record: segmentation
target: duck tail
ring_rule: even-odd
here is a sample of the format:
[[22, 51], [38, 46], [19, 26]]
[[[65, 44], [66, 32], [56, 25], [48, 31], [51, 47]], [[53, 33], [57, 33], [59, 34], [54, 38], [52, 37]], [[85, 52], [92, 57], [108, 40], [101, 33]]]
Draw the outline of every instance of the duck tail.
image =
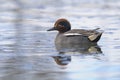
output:
[[99, 41], [101, 37], [103, 32], [98, 32], [100, 33], [94, 34], [89, 36], [88, 39], [92, 42], [98, 42]]
[[97, 29], [93, 29], [93, 31], [99, 30], [101, 28], [95, 28]]
[[93, 42], [98, 42], [100, 39], [102, 35], [102, 33], [101, 33], [96, 37], [97, 38], [92, 41]]

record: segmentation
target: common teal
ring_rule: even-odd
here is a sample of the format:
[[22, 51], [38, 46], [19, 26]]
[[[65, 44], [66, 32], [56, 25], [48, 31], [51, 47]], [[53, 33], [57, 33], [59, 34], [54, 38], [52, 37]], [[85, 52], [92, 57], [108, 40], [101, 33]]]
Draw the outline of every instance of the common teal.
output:
[[101, 37], [101, 36], [103, 32], [104, 31], [98, 30], [101, 28], [97, 28], [92, 30], [78, 29], [72, 29], [71, 31], [71, 25], [69, 21], [66, 19], [63, 18], [59, 19], [55, 22], [54, 27], [48, 30], [48, 31], [52, 31], [55, 30], [59, 31], [59, 32], [56, 37], [55, 42], [55, 44], [67, 45], [70, 44], [82, 44], [80, 43], [85, 44], [90, 44], [97, 43]]

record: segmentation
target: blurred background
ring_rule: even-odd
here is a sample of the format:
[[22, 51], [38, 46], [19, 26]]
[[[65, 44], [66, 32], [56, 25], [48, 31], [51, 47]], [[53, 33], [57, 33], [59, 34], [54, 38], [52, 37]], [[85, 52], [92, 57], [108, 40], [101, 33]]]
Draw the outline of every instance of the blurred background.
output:
[[[120, 23], [120, 0], [0, 0], [0, 80], [120, 80], [120, 27], [119, 29]], [[100, 28], [105, 31], [102, 37], [98, 44], [99, 48], [98, 54], [89, 54], [90, 52], [88, 50], [80, 52], [71, 52], [66, 54], [62, 54], [57, 51], [54, 44], [54, 39], [57, 33], [58, 32], [47, 32], [46, 30], [54, 26], [55, 21], [60, 18], [64, 18], [68, 19], [71, 23], [73, 29], [89, 29]], [[59, 59], [65, 61], [66, 65], [63, 66]]]

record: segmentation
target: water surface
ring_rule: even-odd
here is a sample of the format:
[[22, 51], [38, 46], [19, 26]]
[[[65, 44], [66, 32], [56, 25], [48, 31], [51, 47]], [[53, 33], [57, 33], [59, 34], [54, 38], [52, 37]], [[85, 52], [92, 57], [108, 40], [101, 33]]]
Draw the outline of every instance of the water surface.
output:
[[[120, 27], [119, 29], [120, 23], [120, 0], [81, 0], [68, 0], [70, 1], [61, 0], [57, 1], [57, 0], [20, 0], [0, 0], [0, 18], [1, 16], [0, 23], [0, 80], [120, 80]], [[86, 49], [80, 48], [79, 51], [59, 52], [56, 48], [54, 43], [54, 39], [57, 33], [58, 32], [47, 32], [46, 30], [54, 26], [54, 22], [59, 18], [67, 18], [71, 23], [73, 29], [80, 29], [78, 28], [86, 29], [92, 29], [100, 27], [104, 32], [100, 40], [96, 46], [89, 46], [83, 47]], [[80, 47], [73, 48], [76, 49]]]

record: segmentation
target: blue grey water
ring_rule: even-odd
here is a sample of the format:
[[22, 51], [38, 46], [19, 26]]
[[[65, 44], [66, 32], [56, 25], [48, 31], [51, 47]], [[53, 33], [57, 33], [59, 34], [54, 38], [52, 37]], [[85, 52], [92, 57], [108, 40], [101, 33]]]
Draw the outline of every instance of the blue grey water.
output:
[[[120, 0], [0, 0], [0, 80], [120, 80]], [[77, 29], [81, 28], [84, 29], [93, 29], [99, 27], [104, 31], [103, 35], [98, 43], [99, 51], [96, 51], [96, 48], [91, 46], [90, 49], [85, 50], [81, 51], [76, 51], [64, 53], [63, 54], [56, 50], [56, 48], [54, 44], [54, 40], [57, 33], [56, 31], [52, 32], [47, 32], [46, 30], [54, 26], [54, 22], [60, 18], [64, 18], [68, 19], [71, 23], [73, 29]], [[61, 63], [57, 60], [63, 60], [63, 63]], [[65, 63], [67, 65], [61, 65]]]

